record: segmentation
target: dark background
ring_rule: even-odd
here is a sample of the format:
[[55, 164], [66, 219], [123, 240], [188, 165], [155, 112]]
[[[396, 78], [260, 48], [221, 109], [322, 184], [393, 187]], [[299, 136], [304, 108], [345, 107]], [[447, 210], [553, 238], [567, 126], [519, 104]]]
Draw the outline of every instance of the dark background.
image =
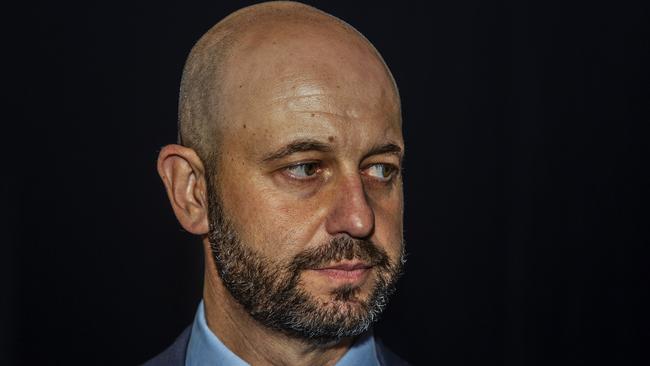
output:
[[[394, 73], [402, 94], [407, 155], [405, 164], [406, 238], [410, 254], [405, 277], [376, 332], [398, 353], [417, 365], [617, 365], [648, 364], [650, 259], [648, 150], [650, 37], [648, 2], [572, 2], [482, 1], [378, 2], [318, 1], [309, 2], [351, 23], [377, 46]], [[164, 350], [191, 320], [201, 295], [202, 263], [200, 244], [177, 225], [154, 167], [159, 147], [175, 141], [177, 93], [183, 62], [193, 43], [214, 23], [249, 1], [164, 1], [50, 2], [3, 6], [3, 99], [7, 104], [2, 117], [2, 221], [0, 263], [0, 365], [134, 365]]]

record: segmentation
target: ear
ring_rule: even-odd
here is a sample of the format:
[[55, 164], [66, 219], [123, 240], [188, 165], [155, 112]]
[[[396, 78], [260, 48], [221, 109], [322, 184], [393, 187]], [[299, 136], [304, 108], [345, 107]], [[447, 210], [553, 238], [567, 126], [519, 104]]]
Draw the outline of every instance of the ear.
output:
[[163, 147], [159, 154], [157, 165], [158, 172], [165, 186], [167, 194], [175, 214], [182, 227], [189, 232], [198, 235], [207, 234], [209, 230], [208, 219], [208, 206], [204, 165], [194, 150], [178, 145], [173, 144]]

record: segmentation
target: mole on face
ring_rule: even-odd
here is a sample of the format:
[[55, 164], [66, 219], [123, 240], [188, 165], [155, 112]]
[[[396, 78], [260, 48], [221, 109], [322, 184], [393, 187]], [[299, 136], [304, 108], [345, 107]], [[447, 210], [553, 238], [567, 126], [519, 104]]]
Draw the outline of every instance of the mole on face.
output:
[[333, 142], [334, 141], [334, 137], [333, 136], [329, 136], [328, 139], [329, 142]]

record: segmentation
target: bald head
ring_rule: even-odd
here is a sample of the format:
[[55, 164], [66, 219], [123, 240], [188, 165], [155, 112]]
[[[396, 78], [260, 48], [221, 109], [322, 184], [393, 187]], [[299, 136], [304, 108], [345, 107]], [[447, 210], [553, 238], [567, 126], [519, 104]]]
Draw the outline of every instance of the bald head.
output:
[[[345, 22], [319, 10], [300, 3], [278, 1], [259, 4], [242, 9], [228, 16], [213, 27], [195, 44], [186, 62], [181, 82], [179, 108], [179, 137], [181, 144], [194, 149], [206, 167], [208, 177], [212, 175], [223, 137], [227, 130], [241, 121], [246, 111], [253, 109], [261, 110], [280, 96], [299, 96], [320, 95], [324, 88], [336, 89], [344, 85], [351, 86], [374, 82], [373, 88], [359, 88], [349, 93], [377, 93], [372, 99], [377, 105], [368, 107], [384, 110], [388, 107], [399, 111], [399, 98], [393, 78], [380, 55], [365, 37]], [[311, 103], [307, 98], [302, 104]]]
[[[187, 231], [202, 236], [206, 253], [205, 314], [211, 329], [237, 354], [247, 355], [252, 364], [291, 360], [307, 364], [334, 364], [355, 337], [365, 332], [386, 304], [403, 262], [403, 198], [401, 168], [404, 146], [399, 98], [395, 82], [381, 57], [368, 40], [346, 23], [313, 7], [291, 2], [274, 2], [254, 5], [231, 14], [208, 31], [191, 50], [183, 74], [180, 96], [179, 131], [181, 146], [173, 144], [164, 147], [159, 154], [158, 169], [179, 222]], [[355, 269], [328, 270], [333, 263], [344, 262]], [[263, 362], [254, 357], [269, 357]]]

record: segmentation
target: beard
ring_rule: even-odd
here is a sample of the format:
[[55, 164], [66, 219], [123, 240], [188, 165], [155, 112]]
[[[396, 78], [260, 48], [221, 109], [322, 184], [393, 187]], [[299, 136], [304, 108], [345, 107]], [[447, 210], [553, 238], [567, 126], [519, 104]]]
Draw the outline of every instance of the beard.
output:
[[[367, 331], [378, 318], [386, 306], [389, 298], [395, 290], [395, 285], [402, 272], [405, 257], [403, 240], [400, 244], [400, 257], [393, 263], [383, 249], [368, 240], [355, 239], [348, 236], [338, 236], [316, 247], [302, 251], [288, 261], [277, 263], [254, 251], [251, 245], [242, 242], [239, 234], [222, 210], [219, 198], [214, 190], [208, 188], [209, 210], [209, 240], [212, 254], [219, 274], [224, 285], [233, 297], [255, 319], [263, 325], [295, 338], [301, 339], [315, 345], [321, 345], [337, 342], [343, 338], [357, 336]], [[330, 294], [331, 299], [322, 302], [301, 287], [300, 276], [304, 270], [314, 269], [344, 259], [358, 259], [370, 265], [375, 275], [373, 287], [365, 300], [359, 298], [360, 286], [346, 285], [334, 289]]]

